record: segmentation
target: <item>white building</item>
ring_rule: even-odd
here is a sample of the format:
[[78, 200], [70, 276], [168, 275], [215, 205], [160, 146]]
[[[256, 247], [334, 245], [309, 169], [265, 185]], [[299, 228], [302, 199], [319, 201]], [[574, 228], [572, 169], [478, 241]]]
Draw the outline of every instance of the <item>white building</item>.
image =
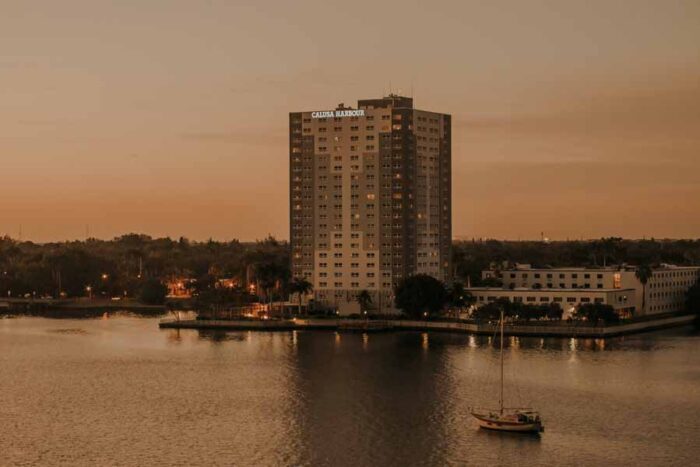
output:
[[528, 305], [540, 305], [556, 303], [564, 310], [563, 318], [566, 319], [575, 311], [577, 307], [584, 304], [597, 303], [611, 305], [620, 316], [631, 316], [635, 308], [634, 302], [635, 290], [630, 288], [624, 289], [544, 289], [516, 288], [512, 289], [487, 287], [475, 287], [467, 289], [476, 299], [476, 307], [504, 298], [512, 302], [519, 302]]
[[565, 314], [573, 307], [586, 303], [602, 303], [612, 305], [621, 315], [632, 314], [636, 315], [683, 311], [686, 291], [700, 279], [700, 267], [694, 266], [688, 267], [664, 264], [653, 269], [645, 288], [636, 275], [636, 268], [627, 266], [595, 268], [533, 268], [529, 265], [522, 265], [502, 271], [503, 288], [483, 288], [475, 287], [467, 289], [477, 298], [477, 305], [482, 304], [504, 297], [510, 300], [533, 304], [556, 302], [562, 303]]

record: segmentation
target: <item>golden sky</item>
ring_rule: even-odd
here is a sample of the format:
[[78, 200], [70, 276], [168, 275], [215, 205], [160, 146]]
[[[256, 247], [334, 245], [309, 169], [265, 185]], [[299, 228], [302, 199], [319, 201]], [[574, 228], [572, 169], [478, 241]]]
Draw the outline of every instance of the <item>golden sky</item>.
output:
[[539, 238], [542, 231], [550, 238], [641, 237], [700, 237], [700, 1], [648, 1], [355, 1], [93, 0], [0, 0], [0, 233], [17, 237], [20, 224], [25, 239], [41, 241], [83, 238], [88, 224], [91, 236], [107, 238], [133, 231], [158, 236], [251, 240], [271, 234], [288, 239], [288, 111], [330, 109], [340, 102], [355, 105], [358, 98], [378, 98], [390, 90], [414, 95], [417, 108], [453, 114], [453, 230], [455, 237]]

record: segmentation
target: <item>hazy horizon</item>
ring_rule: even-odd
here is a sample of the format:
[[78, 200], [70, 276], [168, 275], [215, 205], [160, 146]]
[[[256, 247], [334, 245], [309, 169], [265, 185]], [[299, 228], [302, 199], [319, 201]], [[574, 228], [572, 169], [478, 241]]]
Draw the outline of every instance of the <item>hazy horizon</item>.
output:
[[[212, 237], [200, 239], [191, 238], [183, 235], [167, 235], [159, 236], [141, 232], [125, 232], [109, 237], [96, 237], [92, 236], [79, 238], [71, 238], [43, 241], [35, 241], [31, 239], [22, 237], [21, 239], [16, 235], [2, 234], [0, 238], [9, 238], [15, 241], [27, 242], [40, 245], [44, 244], [82, 242], [91, 241], [102, 241], [107, 242], [116, 240], [121, 237], [131, 235], [141, 235], [146, 236], [154, 240], [169, 239], [174, 241], [178, 241], [182, 238], [188, 241], [198, 243], [204, 243], [211, 241], [222, 243], [237, 241], [241, 243], [253, 243], [269, 239], [270, 237], [280, 242], [289, 242], [288, 238], [277, 237], [273, 235], [265, 236], [254, 238], [216, 238]], [[575, 241], [588, 242], [596, 241], [611, 238], [619, 238], [624, 241], [656, 241], [660, 242], [669, 241], [700, 241], [700, 237], [610, 237], [550, 238], [548, 237], [543, 240], [539, 238], [473, 237], [462, 237], [452, 237], [452, 242], [469, 242], [473, 241], [480, 242], [492, 241], [511, 242], [543, 242], [551, 243]]]
[[357, 99], [380, 97], [391, 90], [414, 96], [416, 107], [453, 115], [453, 231], [455, 238], [539, 239], [542, 232], [552, 240], [610, 237], [641, 238], [699, 238], [700, 230], [700, 1], [572, 2], [433, 2], [420, 4], [357, 2], [150, 1], [114, 2], [87, 0], [28, 2], [3, 1], [0, 34], [0, 235], [19, 236], [38, 243], [85, 238], [86, 224], [95, 238], [109, 239], [133, 231], [156, 237], [253, 241], [270, 235], [288, 240], [288, 112], [329, 109], [341, 102], [354, 106]]

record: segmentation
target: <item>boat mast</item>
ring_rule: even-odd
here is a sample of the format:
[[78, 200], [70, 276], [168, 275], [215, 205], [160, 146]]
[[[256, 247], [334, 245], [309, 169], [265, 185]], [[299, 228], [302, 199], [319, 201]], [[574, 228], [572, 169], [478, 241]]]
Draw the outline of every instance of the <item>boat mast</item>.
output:
[[500, 390], [500, 398], [499, 402], [500, 406], [500, 414], [503, 415], [504, 403], [503, 393], [504, 389], [504, 365], [503, 350], [504, 328], [504, 311], [501, 307], [500, 326], [500, 369], [501, 373]]

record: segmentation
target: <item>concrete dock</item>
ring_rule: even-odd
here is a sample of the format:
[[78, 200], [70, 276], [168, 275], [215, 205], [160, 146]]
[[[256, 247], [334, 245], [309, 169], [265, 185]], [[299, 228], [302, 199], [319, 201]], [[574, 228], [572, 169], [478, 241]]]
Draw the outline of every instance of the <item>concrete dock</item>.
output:
[[[659, 318], [607, 326], [589, 326], [582, 323], [522, 324], [506, 324], [504, 331], [507, 336], [519, 336], [583, 338], [604, 338], [688, 325], [693, 323], [696, 318], [694, 313], [674, 316], [665, 316]], [[163, 320], [158, 325], [162, 329], [240, 330], [259, 331], [321, 330], [338, 331], [345, 329], [359, 329], [360, 320], [342, 319], [297, 318], [289, 320], [251, 320]], [[388, 320], [381, 323], [391, 323], [392, 330], [397, 331], [446, 332], [485, 335], [492, 335], [496, 329], [496, 324], [461, 322], [411, 320]]]

